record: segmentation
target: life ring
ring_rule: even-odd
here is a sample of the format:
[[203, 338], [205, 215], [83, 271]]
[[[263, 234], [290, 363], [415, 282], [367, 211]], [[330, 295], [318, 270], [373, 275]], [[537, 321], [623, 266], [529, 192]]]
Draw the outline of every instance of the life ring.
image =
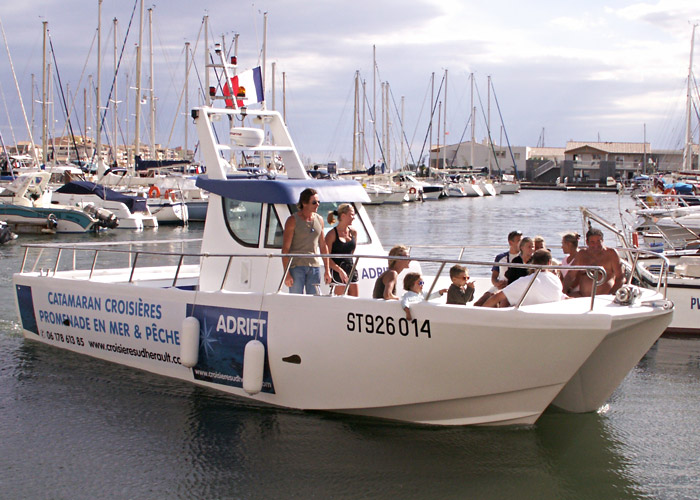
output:
[[161, 194], [160, 190], [156, 185], [152, 185], [149, 190], [148, 193], [149, 198], [159, 198]]
[[639, 247], [639, 236], [637, 232], [633, 232], [632, 235], [632, 242], [634, 247], [637, 248]]
[[417, 192], [415, 187], [410, 187], [408, 191], [409, 194], [416, 194], [416, 192]]
[[164, 199], [168, 199], [174, 202], [175, 200], [175, 193], [172, 189], [168, 189], [164, 192], [163, 197]]

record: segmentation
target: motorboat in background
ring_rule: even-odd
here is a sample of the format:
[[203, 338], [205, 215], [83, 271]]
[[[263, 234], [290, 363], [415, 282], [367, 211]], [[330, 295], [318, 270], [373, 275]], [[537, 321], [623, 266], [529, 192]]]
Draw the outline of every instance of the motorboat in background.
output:
[[363, 186], [370, 200], [365, 203], [369, 205], [394, 204], [400, 204], [405, 201], [406, 191], [398, 187], [394, 188], [387, 185], [384, 185], [372, 183], [362, 183]]
[[93, 204], [86, 204], [80, 207], [60, 204], [51, 199], [53, 194], [48, 185], [51, 173], [44, 171], [22, 174], [0, 192], [0, 220], [4, 220], [15, 233], [78, 233], [118, 227], [118, 219], [114, 214]]
[[83, 207], [90, 205], [108, 210], [119, 218], [119, 228], [141, 230], [145, 228], [153, 228], [158, 226], [158, 222], [149, 209], [146, 198], [122, 193], [90, 181], [79, 180], [68, 182], [54, 191], [52, 195], [52, 201], [68, 206]]
[[515, 194], [519, 193], [521, 188], [520, 183], [514, 176], [515, 175], [504, 174], [498, 182], [496, 182], [497, 188], [499, 194]]
[[149, 210], [157, 220], [159, 224], [168, 224], [187, 225], [189, 221], [189, 213], [187, 204], [182, 199], [178, 199], [177, 195], [173, 191], [167, 195], [160, 198], [147, 198], [147, 203]]
[[436, 200], [444, 195], [444, 185], [424, 181], [420, 180], [411, 173], [400, 171], [392, 175], [392, 181], [407, 190], [407, 197], [404, 201], [413, 201]]
[[482, 197], [484, 194], [474, 179], [458, 174], [451, 174], [447, 176], [447, 182], [445, 186], [445, 191], [448, 196], [453, 197]]

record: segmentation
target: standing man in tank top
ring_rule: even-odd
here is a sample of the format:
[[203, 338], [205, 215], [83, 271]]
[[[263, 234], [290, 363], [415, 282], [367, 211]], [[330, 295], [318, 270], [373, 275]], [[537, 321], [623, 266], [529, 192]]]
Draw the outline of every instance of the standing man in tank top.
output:
[[[318, 192], [311, 188], [306, 188], [300, 195], [298, 205], [299, 211], [290, 216], [285, 223], [283, 237], [282, 254], [329, 254], [323, 233], [324, 225], [323, 219], [317, 212], [320, 202]], [[317, 285], [321, 285], [322, 279], [328, 285], [331, 281], [328, 258], [311, 257], [293, 257], [289, 271], [285, 279], [285, 283], [289, 288], [290, 293], [318, 294]], [[287, 269], [289, 258], [283, 256], [282, 261], [283, 269]]]

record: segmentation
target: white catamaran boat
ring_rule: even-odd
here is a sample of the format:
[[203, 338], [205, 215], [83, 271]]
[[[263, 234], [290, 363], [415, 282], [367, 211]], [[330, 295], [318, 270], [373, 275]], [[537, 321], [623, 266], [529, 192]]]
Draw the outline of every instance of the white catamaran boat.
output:
[[[356, 181], [309, 179], [279, 112], [234, 107], [230, 109], [203, 107], [192, 110], [208, 175], [199, 177], [197, 185], [210, 193], [207, 219], [198, 251], [187, 250], [185, 241], [152, 242], [167, 245], [167, 251], [150, 250], [141, 242], [136, 248], [87, 245], [28, 245], [22, 268], [13, 278], [18, 313], [25, 337], [61, 348], [215, 389], [266, 404], [298, 409], [322, 410], [428, 424], [453, 425], [480, 424], [492, 425], [533, 424], [551, 402], [569, 411], [591, 411], [599, 408], [672, 320], [672, 306], [653, 290], [643, 290], [636, 301], [623, 303], [611, 296], [580, 298], [553, 303], [496, 309], [459, 306], [429, 301], [412, 306], [413, 320], [407, 320], [399, 302], [372, 299], [371, 290], [375, 279], [387, 266], [386, 254], [363, 206], [369, 197]], [[293, 213], [301, 191], [310, 186], [318, 191], [321, 202], [319, 213], [326, 214], [343, 202], [355, 204], [358, 242], [354, 260], [360, 280], [360, 297], [332, 295], [324, 285], [320, 295], [297, 295], [286, 293], [281, 255], [283, 223]], [[289, 177], [225, 176], [231, 166], [220, 152], [247, 150], [248, 155], [271, 150], [281, 154]], [[213, 129], [243, 122], [268, 129], [271, 144], [219, 144]], [[123, 252], [125, 267], [99, 264], [106, 252]], [[418, 270], [422, 261], [438, 262], [438, 267], [462, 260], [415, 258], [411, 268]], [[448, 276], [441, 272], [432, 278], [433, 286], [444, 286]]]

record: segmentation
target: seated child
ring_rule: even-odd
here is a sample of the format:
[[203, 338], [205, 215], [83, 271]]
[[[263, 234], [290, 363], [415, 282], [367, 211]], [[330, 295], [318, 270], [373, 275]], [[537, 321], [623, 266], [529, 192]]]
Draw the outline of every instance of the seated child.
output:
[[449, 304], [465, 305], [469, 302], [473, 300], [474, 296], [475, 285], [473, 281], [468, 281], [469, 277], [467, 273], [467, 269], [461, 265], [454, 265], [450, 270], [450, 276], [452, 283], [447, 292], [447, 298], [446, 303]]
[[408, 291], [401, 297], [401, 304], [406, 313], [406, 319], [411, 320], [410, 306], [411, 304], [433, 299], [443, 295], [448, 289], [442, 289], [436, 292], [433, 292], [430, 296], [426, 298], [422, 290], [424, 283], [419, 273], [411, 272], [404, 277], [404, 289]]

